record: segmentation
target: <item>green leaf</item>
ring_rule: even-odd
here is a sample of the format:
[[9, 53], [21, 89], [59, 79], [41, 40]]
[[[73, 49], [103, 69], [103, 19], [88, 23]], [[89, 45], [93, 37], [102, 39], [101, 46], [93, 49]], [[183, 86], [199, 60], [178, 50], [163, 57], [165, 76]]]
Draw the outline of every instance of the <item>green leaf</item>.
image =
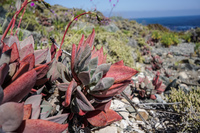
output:
[[78, 77], [83, 84], [85, 85], [89, 85], [90, 81], [90, 72], [88, 71], [84, 72], [86, 71], [80, 73], [79, 72]]
[[109, 64], [103, 64], [99, 65], [96, 69], [96, 72], [94, 73], [97, 73], [101, 71], [103, 72], [103, 76], [104, 75], [109, 71], [111, 65]]
[[106, 77], [106, 78], [101, 79], [101, 81], [99, 81], [95, 87], [95, 89], [94, 87], [92, 91], [106, 90], [110, 88], [114, 83], [114, 78], [110, 77]]
[[92, 58], [89, 63], [89, 69], [96, 69], [98, 64], [98, 57], [94, 57], [96, 58]]

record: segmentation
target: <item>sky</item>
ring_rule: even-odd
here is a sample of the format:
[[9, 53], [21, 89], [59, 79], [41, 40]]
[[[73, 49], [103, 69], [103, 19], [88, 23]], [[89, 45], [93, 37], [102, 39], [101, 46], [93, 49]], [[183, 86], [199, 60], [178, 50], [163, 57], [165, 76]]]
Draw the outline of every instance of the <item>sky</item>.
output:
[[[113, 15], [121, 16], [127, 18], [136, 18], [155, 17], [176, 16], [177, 16], [200, 15], [200, 0], [117, 0], [120, 1], [115, 0], [111, 0], [111, 2], [108, 0], [44, 0], [47, 2], [51, 4], [51, 5], [58, 4], [64, 6], [68, 8], [81, 8], [86, 10], [87, 11], [94, 9], [96, 6], [96, 9], [104, 13], [107, 17], [110, 13], [111, 9], [113, 8], [112, 14]], [[115, 4], [115, 5], [114, 9], [113, 4]]]

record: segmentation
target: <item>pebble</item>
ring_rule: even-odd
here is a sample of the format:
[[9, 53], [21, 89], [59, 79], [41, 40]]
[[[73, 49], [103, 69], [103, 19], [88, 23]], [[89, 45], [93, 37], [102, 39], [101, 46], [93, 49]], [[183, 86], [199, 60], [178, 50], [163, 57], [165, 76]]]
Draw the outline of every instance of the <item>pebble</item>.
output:
[[106, 127], [101, 129], [97, 131], [94, 132], [96, 133], [118, 133], [117, 127], [111, 126], [106, 126]]
[[[145, 120], [147, 120], [149, 115], [147, 111], [143, 109], [138, 109], [138, 111], [140, 114], [144, 119]], [[143, 120], [139, 117], [138, 113], [136, 116], [136, 120], [142, 121]]]
[[121, 120], [120, 125], [121, 128], [123, 129], [127, 128], [128, 124], [129, 123], [125, 120]]
[[140, 99], [139, 101], [138, 97], [134, 97], [131, 101], [136, 104], [140, 104]]
[[188, 74], [187, 76], [186, 72], [182, 71], [184, 72], [181, 72], [178, 74], [179, 78], [184, 79], [188, 79]]

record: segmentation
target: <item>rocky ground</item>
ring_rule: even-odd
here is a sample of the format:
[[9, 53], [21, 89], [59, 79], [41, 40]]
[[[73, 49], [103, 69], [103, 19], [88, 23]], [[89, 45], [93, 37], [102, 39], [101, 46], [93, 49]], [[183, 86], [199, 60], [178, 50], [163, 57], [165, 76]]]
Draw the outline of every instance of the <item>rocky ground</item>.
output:
[[[200, 80], [200, 76], [199, 58], [191, 55], [194, 53], [194, 43], [184, 43], [184, 42], [176, 46], [172, 46], [168, 48], [155, 46], [151, 47], [151, 55], [155, 56], [155, 54], [160, 56], [163, 61], [162, 67], [167, 69], [170, 73], [169, 77], [166, 76], [166, 74], [162, 73], [162, 70], [157, 70], [161, 72], [160, 79], [166, 86], [165, 91], [160, 94], [155, 94], [156, 98], [157, 99], [153, 100], [148, 98], [143, 98], [137, 93], [137, 89], [136, 85], [140, 79], [137, 78], [143, 78], [146, 76], [151, 82], [155, 76], [157, 71], [146, 69], [150, 66], [151, 67], [150, 61], [145, 63], [136, 63], [136, 66], [140, 67], [141, 69], [140, 73], [132, 78], [135, 84], [132, 88], [128, 88], [124, 91], [130, 93], [135, 92], [133, 96], [130, 98], [133, 106], [131, 106], [129, 102], [123, 97], [117, 97], [112, 101], [111, 108], [120, 114], [123, 118], [122, 120], [114, 123], [110, 125], [93, 131], [95, 133], [102, 133], [106, 132], [113, 133], [131, 133], [136, 132], [134, 133], [153, 132], [178, 132], [178, 125], [175, 124], [178, 119], [175, 114], [174, 116], [174, 111], [169, 108], [170, 103], [167, 102], [166, 94], [170, 89], [170, 87], [174, 87], [178, 89], [181, 89], [185, 91], [190, 91], [192, 86], [199, 86]], [[170, 83], [177, 81], [180, 80], [175, 85]], [[142, 120], [138, 113], [140, 113], [143, 118]], [[180, 62], [177, 66], [176, 62]], [[132, 107], [134, 106], [136, 109], [136, 110]], [[176, 102], [172, 104], [177, 104]]]

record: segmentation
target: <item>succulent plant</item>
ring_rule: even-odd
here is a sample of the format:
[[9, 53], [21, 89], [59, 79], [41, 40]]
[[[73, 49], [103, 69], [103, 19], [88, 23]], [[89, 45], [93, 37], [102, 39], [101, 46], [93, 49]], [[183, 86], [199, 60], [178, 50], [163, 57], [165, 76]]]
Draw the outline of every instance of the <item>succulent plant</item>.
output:
[[114, 110], [109, 109], [111, 102], [113, 96], [122, 92], [131, 82], [131, 77], [137, 73], [137, 71], [131, 68], [124, 66], [123, 61], [121, 61], [111, 65], [106, 63], [106, 55], [103, 55], [103, 48], [96, 51], [93, 45], [95, 33], [93, 29], [92, 34], [84, 42], [84, 37], [83, 35], [77, 47], [74, 43], [72, 47], [71, 62], [71, 71], [65, 71], [68, 69], [62, 69], [61, 72], [63, 83], [58, 84], [59, 91], [65, 91], [65, 99], [62, 104], [65, 107], [70, 109], [70, 113], [77, 114], [84, 117], [82, 118], [86, 120], [92, 125], [95, 126], [104, 126], [114, 121], [120, 120], [122, 118]]
[[150, 98], [154, 100], [155, 99], [156, 99], [155, 93], [160, 94], [165, 91], [166, 86], [163, 84], [161, 80], [159, 80], [160, 73], [157, 71], [156, 75], [151, 83], [147, 77], [146, 75], [144, 78], [139, 77], [138, 79], [138, 83], [136, 85], [137, 88], [140, 89], [139, 94], [141, 97], [145, 97], [145, 96]]
[[151, 63], [153, 71], [154, 70], [158, 70], [162, 68], [162, 64], [163, 62], [161, 58], [159, 57], [161, 56], [156, 55], [152, 55], [152, 63]]

